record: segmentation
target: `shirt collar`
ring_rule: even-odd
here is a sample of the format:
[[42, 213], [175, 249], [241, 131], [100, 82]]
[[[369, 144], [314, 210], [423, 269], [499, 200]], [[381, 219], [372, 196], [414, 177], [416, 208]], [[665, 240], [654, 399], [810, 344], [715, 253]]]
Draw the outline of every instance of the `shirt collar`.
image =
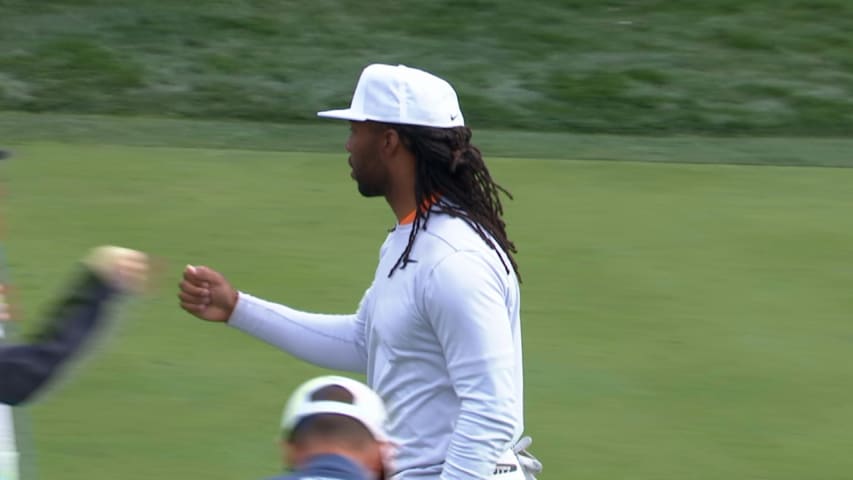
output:
[[368, 480], [372, 478], [366, 470], [354, 461], [344, 456], [336, 454], [322, 454], [313, 457], [304, 464], [299, 473], [305, 476], [328, 476], [334, 478], [338, 477]]

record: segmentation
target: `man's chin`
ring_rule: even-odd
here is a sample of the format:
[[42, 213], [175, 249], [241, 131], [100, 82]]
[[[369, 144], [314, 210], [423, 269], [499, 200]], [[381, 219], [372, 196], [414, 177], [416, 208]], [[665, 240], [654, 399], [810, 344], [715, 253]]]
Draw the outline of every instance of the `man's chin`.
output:
[[368, 198], [375, 197], [383, 196], [383, 193], [377, 189], [371, 188], [365, 185], [359, 184], [358, 186], [358, 190], [361, 195]]

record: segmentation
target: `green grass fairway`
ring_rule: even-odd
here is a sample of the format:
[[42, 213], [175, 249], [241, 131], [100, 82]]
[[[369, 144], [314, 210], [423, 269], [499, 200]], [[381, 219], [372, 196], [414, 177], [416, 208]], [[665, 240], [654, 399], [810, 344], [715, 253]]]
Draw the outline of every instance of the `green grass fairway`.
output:
[[[523, 284], [527, 428], [546, 470], [542, 478], [603, 480], [848, 479], [853, 468], [853, 361], [853, 169], [577, 161], [567, 149], [562, 159], [490, 158], [494, 176], [517, 196], [508, 206], [509, 233], [518, 245]], [[243, 290], [312, 311], [351, 312], [370, 280], [379, 247], [393, 219], [384, 201], [359, 199], [343, 153], [293, 152], [22, 142], [15, 146], [17, 157], [1, 168], [9, 194], [2, 206], [8, 221], [6, 245], [29, 328], [51, 292], [62, 284], [75, 257], [92, 245], [109, 242], [150, 250], [167, 262], [158, 291], [127, 306], [120, 326], [76, 374], [31, 411], [42, 480], [149, 480], [153, 478], [260, 479], [277, 471], [278, 457], [274, 443], [280, 410], [292, 387], [321, 371], [235, 331], [193, 319], [178, 309], [175, 291], [181, 269], [189, 262], [217, 267]], [[333, 144], [344, 145], [343, 127]]]

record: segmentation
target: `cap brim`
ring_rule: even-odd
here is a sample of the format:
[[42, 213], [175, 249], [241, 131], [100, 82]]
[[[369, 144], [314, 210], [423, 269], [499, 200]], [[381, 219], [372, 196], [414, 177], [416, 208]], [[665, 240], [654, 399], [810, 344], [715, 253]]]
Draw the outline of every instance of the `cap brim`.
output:
[[332, 110], [317, 112], [318, 117], [329, 118], [346, 120], [355, 121], [366, 121], [367, 117], [362, 113], [353, 111], [352, 109], [341, 109], [337, 110]]

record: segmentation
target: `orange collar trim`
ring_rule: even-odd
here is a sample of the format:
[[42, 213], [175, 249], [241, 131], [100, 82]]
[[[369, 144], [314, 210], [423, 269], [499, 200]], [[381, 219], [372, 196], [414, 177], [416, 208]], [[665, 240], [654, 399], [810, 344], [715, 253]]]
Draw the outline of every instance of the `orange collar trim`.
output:
[[[433, 195], [431, 198], [427, 199], [422, 203], [421, 207], [421, 211], [423, 212], [427, 211], [431, 207], [438, 201], [439, 197], [438, 195]], [[405, 216], [399, 220], [399, 225], [408, 225], [413, 223], [415, 219], [416, 215], [416, 210], [413, 210]]]
[[401, 225], [408, 225], [413, 223], [415, 219], [416, 215], [416, 210], [412, 210], [412, 211], [400, 220], [399, 223]]

